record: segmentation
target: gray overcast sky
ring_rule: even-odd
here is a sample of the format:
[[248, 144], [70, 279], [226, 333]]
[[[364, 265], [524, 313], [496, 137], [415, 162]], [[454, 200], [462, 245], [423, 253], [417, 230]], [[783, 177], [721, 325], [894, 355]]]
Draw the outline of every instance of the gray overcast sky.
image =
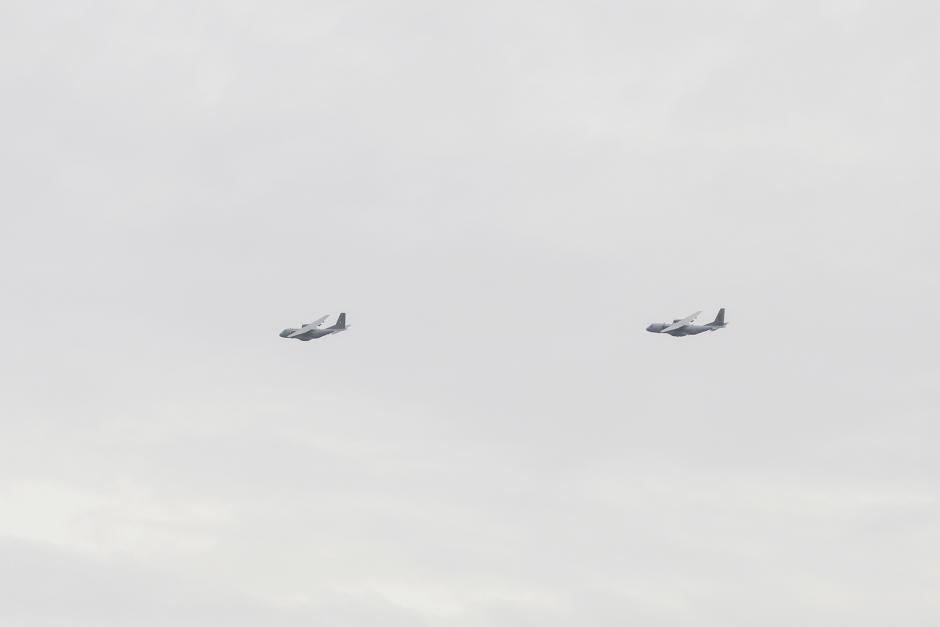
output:
[[[940, 433], [938, 146], [940, 131], [940, 8], [929, 2], [613, 2], [142, 1], [8, 0], [0, 7], [2, 184], [0, 374], [0, 623], [21, 627], [340, 626], [532, 627], [648, 625], [652, 627], [933, 626], [940, 623]], [[728, 330], [681, 340], [643, 332], [649, 322], [728, 307]], [[280, 329], [345, 309], [353, 331], [307, 344], [278, 339]]]

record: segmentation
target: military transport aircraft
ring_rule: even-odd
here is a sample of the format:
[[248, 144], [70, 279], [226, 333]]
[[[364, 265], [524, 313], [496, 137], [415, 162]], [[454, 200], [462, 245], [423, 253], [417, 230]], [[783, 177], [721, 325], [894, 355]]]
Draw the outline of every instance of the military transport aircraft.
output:
[[649, 325], [645, 330], [655, 333], [665, 333], [676, 337], [680, 337], [690, 335], [696, 335], [708, 331], [714, 331], [723, 328], [727, 325], [724, 318], [725, 314], [725, 308], [721, 308], [713, 322], [703, 325], [694, 325], [693, 322], [702, 311], [697, 312], [683, 319], [679, 319], [675, 320], [671, 323], [654, 323]]
[[306, 323], [299, 329], [291, 328], [285, 329], [278, 335], [283, 338], [298, 339], [302, 341], [307, 341], [343, 331], [347, 329], [345, 312], [339, 315], [336, 323], [332, 326], [324, 328], [319, 328], [330, 315], [326, 315], [310, 323]]

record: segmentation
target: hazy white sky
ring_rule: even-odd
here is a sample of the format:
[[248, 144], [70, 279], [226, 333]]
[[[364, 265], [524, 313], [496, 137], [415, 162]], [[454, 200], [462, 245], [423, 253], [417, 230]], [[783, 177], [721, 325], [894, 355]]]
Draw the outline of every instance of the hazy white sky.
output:
[[[232, 626], [651, 627], [933, 626], [940, 622], [940, 408], [939, 82], [940, 9], [928, 2], [406, 2], [8, 0], [0, 6], [2, 221], [0, 232], [0, 381], [0, 623], [20, 627]], [[644, 333], [647, 323], [727, 306], [729, 329], [684, 340]], [[276, 337], [282, 328], [346, 310], [351, 332], [305, 344]]]

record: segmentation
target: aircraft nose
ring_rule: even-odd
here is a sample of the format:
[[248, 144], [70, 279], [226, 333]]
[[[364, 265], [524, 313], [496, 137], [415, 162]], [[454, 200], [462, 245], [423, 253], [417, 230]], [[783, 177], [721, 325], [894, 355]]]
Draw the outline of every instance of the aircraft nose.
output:
[[654, 332], [654, 324], [650, 324], [646, 329], [646, 331], [650, 332]]
[[279, 333], [279, 336], [283, 338], [284, 337], [286, 337], [291, 334], [289, 333], [291, 332], [290, 329], [285, 329]]

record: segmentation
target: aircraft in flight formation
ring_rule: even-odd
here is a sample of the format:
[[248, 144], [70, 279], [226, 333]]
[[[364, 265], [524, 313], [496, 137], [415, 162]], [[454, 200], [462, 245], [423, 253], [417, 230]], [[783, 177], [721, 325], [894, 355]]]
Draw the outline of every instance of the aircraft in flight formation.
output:
[[296, 339], [303, 341], [307, 341], [344, 331], [349, 328], [346, 324], [346, 313], [344, 312], [339, 315], [335, 324], [329, 327], [323, 328], [319, 328], [330, 315], [326, 315], [312, 322], [304, 324], [299, 329], [291, 328], [285, 329], [278, 335], [283, 338]]
[[[694, 320], [702, 313], [699, 311], [683, 319], [676, 319], [669, 323], [653, 323], [646, 328], [647, 332], [666, 334], [676, 337], [680, 337], [718, 330], [727, 326], [725, 319], [725, 308], [721, 308], [714, 321], [703, 325], [693, 325]], [[312, 322], [304, 324], [299, 329], [293, 328], [287, 328], [280, 332], [279, 337], [307, 341], [344, 331], [349, 328], [346, 324], [346, 313], [342, 312], [333, 326], [320, 328], [329, 315], [324, 316]]]
[[663, 333], [668, 334], [674, 337], [680, 337], [690, 335], [695, 335], [709, 331], [715, 331], [723, 328], [728, 325], [725, 321], [725, 308], [721, 308], [713, 322], [702, 325], [696, 325], [692, 323], [702, 311], [697, 312], [685, 318], [673, 320], [673, 323], [654, 323], [649, 325], [646, 330], [653, 333]]

